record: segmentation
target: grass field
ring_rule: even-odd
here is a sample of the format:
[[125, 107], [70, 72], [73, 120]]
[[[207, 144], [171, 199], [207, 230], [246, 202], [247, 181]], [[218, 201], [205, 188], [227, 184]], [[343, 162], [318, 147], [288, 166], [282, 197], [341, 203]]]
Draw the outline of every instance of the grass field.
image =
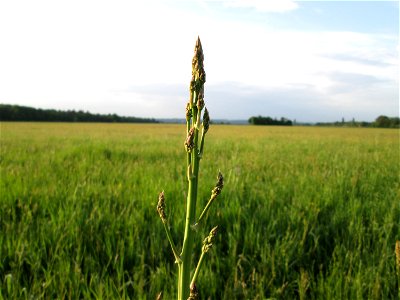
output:
[[[215, 126], [211, 127], [206, 141], [205, 158], [202, 162], [199, 194], [201, 203], [205, 204], [215, 183], [218, 169], [225, 175], [225, 185], [196, 241], [200, 253], [201, 241], [212, 226], [218, 224], [221, 229], [214, 247], [206, 259], [197, 283], [203, 299], [400, 299], [400, 276], [396, 275], [395, 242], [400, 239], [400, 178], [399, 130], [301, 127]], [[83, 298], [124, 299], [154, 299], [159, 291], [164, 291], [164, 299], [172, 299], [176, 293], [177, 268], [156, 209], [159, 191], [164, 190], [174, 239], [179, 244], [183, 232], [186, 189], [185, 127], [178, 125], [76, 124], [50, 123], [2, 123], [1, 127], [0, 238], [0, 299], [78, 299]]]

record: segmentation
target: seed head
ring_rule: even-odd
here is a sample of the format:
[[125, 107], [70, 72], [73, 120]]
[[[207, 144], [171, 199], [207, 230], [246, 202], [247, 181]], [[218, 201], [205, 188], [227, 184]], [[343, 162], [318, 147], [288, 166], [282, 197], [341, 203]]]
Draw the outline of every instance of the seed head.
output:
[[190, 287], [190, 294], [188, 299], [186, 300], [198, 300], [199, 298], [199, 293], [195, 283], [193, 283]]
[[[195, 91], [196, 83], [195, 77], [192, 73], [192, 77], [190, 83], [190, 92], [191, 92]], [[193, 74], [193, 71], [192, 72]]]
[[188, 102], [186, 106], [186, 120], [189, 121], [191, 119], [192, 115], [192, 110], [190, 102]]
[[212, 244], [216, 235], [218, 230], [218, 225], [211, 230], [209, 234], [203, 241], [203, 245], [202, 249], [203, 253], [207, 253], [212, 247], [213, 244]]
[[210, 120], [209, 116], [209, 112], [208, 112], [207, 108], [205, 108], [203, 116], [203, 123], [204, 133], [206, 133], [208, 131], [209, 127]]
[[201, 87], [201, 88], [198, 95], [197, 107], [198, 111], [201, 111], [203, 109], [204, 105], [204, 87]]
[[196, 72], [203, 68], [204, 55], [201, 43], [199, 36], [196, 42], [194, 51], [194, 55], [192, 61], [192, 68], [194, 75], [197, 75]]
[[162, 221], [163, 222], [165, 223], [166, 221], [165, 206], [165, 202], [164, 191], [159, 194], [159, 198], [157, 206], [157, 210], [159, 214]]
[[202, 47], [199, 37], [198, 38], [195, 47], [194, 52], [194, 56], [192, 60], [192, 75], [191, 90], [201, 91], [200, 90], [201, 88], [204, 84], [206, 80], [206, 77], [203, 64], [204, 58]]
[[189, 131], [187, 135], [187, 137], [184, 144], [187, 152], [189, 153], [193, 150], [194, 146], [194, 127], [192, 127]]
[[223, 187], [223, 176], [221, 172], [218, 173], [217, 182], [215, 187], [212, 191], [212, 196], [210, 197], [214, 198], [218, 196], [221, 192]]

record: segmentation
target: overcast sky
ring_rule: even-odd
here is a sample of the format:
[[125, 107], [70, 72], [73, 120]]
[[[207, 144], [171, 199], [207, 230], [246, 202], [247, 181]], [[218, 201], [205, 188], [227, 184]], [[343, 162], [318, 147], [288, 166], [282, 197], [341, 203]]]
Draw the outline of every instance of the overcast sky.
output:
[[115, 113], [126, 116], [165, 118], [183, 118], [191, 73], [191, 61], [196, 38], [200, 36], [203, 46], [207, 79], [205, 90], [205, 101], [212, 118], [235, 119], [246, 119], [254, 115], [291, 118], [300, 121], [334, 121], [342, 118], [371, 121], [381, 114], [392, 116], [399, 115], [399, 1], [306, 1], [276, 0], [120, 1], [88, 1], [82, 0], [50, 1], [0, 1], [0, 103], [15, 104], [44, 108], [87, 110], [94, 113]]

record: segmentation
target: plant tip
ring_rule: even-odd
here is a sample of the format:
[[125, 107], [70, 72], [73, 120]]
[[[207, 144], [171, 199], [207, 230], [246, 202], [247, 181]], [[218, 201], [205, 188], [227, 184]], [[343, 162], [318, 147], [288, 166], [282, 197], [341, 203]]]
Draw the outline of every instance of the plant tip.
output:
[[205, 108], [203, 116], [203, 123], [204, 133], [206, 133], [208, 131], [209, 127], [210, 120], [209, 113], [207, 109], [208, 108]]
[[218, 226], [215, 226], [210, 232], [208, 236], [203, 240], [203, 245], [202, 249], [203, 253], [207, 253], [212, 247], [214, 239], [217, 234], [218, 230]]
[[219, 172], [217, 178], [217, 182], [215, 187], [212, 191], [212, 198], [214, 198], [218, 196], [221, 192], [224, 184], [223, 181], [223, 176], [221, 172]]
[[159, 194], [159, 198], [157, 206], [157, 210], [159, 214], [162, 221], [165, 222], [166, 222], [165, 205], [165, 200], [164, 191], [163, 191]]
[[156, 300], [162, 300], [163, 299], [163, 295], [161, 291], [157, 296]]

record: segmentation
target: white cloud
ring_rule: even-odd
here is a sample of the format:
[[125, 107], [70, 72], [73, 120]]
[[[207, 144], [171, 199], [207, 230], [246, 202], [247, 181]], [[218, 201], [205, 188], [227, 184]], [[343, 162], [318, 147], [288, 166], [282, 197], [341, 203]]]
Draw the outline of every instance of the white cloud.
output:
[[294, 1], [290, 0], [278, 0], [280, 1], [272, 0], [222, 0], [223, 4], [227, 7], [238, 8], [251, 8], [261, 12], [284, 12], [293, 10], [298, 8], [298, 4]]
[[[70, 1], [66, 2], [44, 1], [10, 1], [0, 3], [0, 86], [0, 102], [59, 108], [89, 109], [95, 112], [116, 112], [126, 115], [156, 116], [179, 117], [182, 112], [179, 107], [186, 97], [191, 69], [190, 65], [196, 36], [200, 35], [204, 47], [207, 85], [215, 86], [230, 82], [265, 89], [290, 89], [294, 86], [307, 86], [314, 91], [327, 96], [338, 84], [331, 75], [335, 72], [373, 76], [394, 86], [398, 83], [398, 49], [391, 45], [398, 45], [398, 37], [341, 31], [333, 32], [287, 30], [283, 31], [255, 24], [218, 18], [215, 13], [206, 9], [200, 12], [184, 10], [167, 2], [153, 1]], [[293, 1], [236, 1], [223, 2], [238, 7], [252, 7], [258, 10], [273, 9], [270, 3], [281, 3], [281, 9], [295, 9]], [[158, 91], [158, 86], [178, 85], [183, 89], [174, 96], [155, 94], [148, 91], [129, 89], [144, 85]], [[354, 99], [361, 94], [352, 94], [350, 89], [345, 98], [332, 97], [328, 99], [340, 106], [341, 99]], [[226, 118], [231, 116], [216, 111], [217, 116]], [[162, 103], [168, 104], [168, 110], [161, 109]], [[369, 95], [363, 94], [364, 99]]]

